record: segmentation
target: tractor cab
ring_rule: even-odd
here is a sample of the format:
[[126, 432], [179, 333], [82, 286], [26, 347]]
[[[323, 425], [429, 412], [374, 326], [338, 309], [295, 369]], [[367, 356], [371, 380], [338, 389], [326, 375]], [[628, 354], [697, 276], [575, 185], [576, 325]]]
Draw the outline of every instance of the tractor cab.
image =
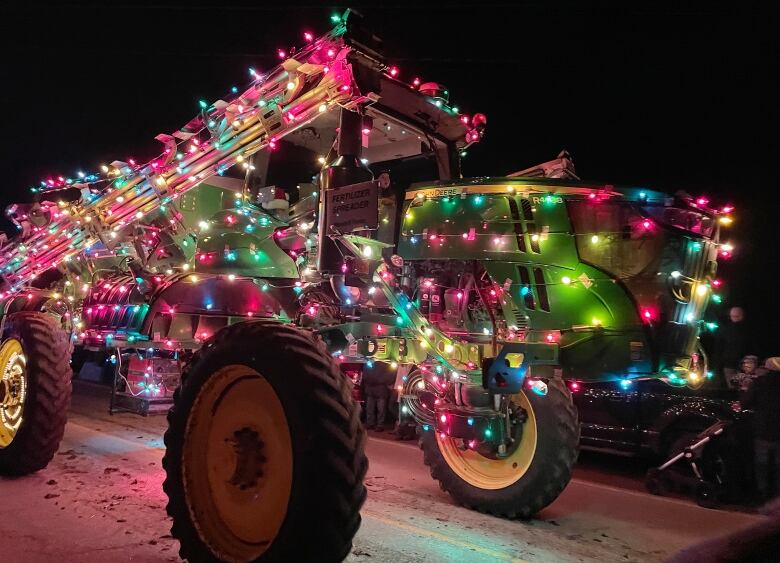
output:
[[408, 191], [397, 251], [404, 259], [412, 293], [422, 287], [434, 322], [444, 330], [457, 332], [473, 340], [495, 335], [500, 342], [546, 342], [558, 345], [564, 377], [575, 380], [617, 380], [661, 376], [673, 384], [699, 385], [708, 376], [698, 342], [703, 313], [712, 294], [718, 253], [728, 252], [727, 246], [719, 244], [718, 213], [691, 199], [639, 188], [592, 184], [579, 181], [515, 176], [423, 185]]

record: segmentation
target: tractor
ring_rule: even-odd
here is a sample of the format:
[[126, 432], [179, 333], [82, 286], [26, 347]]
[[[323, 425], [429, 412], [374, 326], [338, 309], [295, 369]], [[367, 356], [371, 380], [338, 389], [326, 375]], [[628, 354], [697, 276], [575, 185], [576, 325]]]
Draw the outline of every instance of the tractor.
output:
[[[706, 359], [698, 347], [700, 320], [711, 294], [717, 255], [731, 252], [719, 239], [718, 212], [684, 195], [579, 181], [568, 156], [503, 177], [462, 179], [459, 160], [485, 135], [487, 117], [464, 113], [451, 103], [448, 88], [436, 82], [406, 81], [358, 14], [347, 12], [320, 38], [307, 32], [303, 48], [281, 53], [282, 63], [263, 74], [251, 69], [251, 84], [212, 103], [201, 100], [199, 115], [171, 135], [158, 135], [163, 151], [149, 162], [115, 161], [94, 173], [47, 179], [34, 188], [37, 203], [12, 205], [7, 212], [21, 233], [0, 246], [1, 369], [0, 472], [20, 474], [42, 469], [55, 453], [63, 432], [70, 389], [69, 357], [74, 349], [110, 353], [126, 398], [172, 400], [165, 439], [165, 491], [181, 556], [190, 560], [335, 561], [346, 556], [359, 523], [367, 464], [355, 386], [368, 369], [389, 369], [395, 372], [401, 425], [415, 431], [432, 476], [460, 504], [504, 517], [529, 517], [551, 503], [567, 485], [578, 450], [579, 426], [569, 387], [596, 379], [627, 387], [640, 378], [661, 379], [671, 385], [698, 385], [707, 378]], [[293, 541], [304, 527], [311, 541]]]

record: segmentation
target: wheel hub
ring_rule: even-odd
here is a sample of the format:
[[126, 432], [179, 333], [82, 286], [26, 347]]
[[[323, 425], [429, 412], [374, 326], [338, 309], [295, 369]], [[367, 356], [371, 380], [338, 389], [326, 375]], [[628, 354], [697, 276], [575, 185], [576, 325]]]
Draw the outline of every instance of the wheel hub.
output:
[[503, 443], [503, 451], [497, 451], [493, 445], [463, 444], [461, 440], [436, 433], [435, 437], [441, 453], [450, 469], [466, 482], [481, 489], [493, 490], [508, 487], [521, 478], [530, 466], [536, 451], [537, 437], [536, 418], [531, 404], [523, 392], [512, 397], [512, 404], [507, 414], [512, 422], [509, 445]]
[[235, 466], [229, 483], [243, 491], [257, 486], [260, 478], [263, 474], [263, 467], [266, 459], [263, 453], [265, 444], [260, 438], [258, 432], [247, 427], [234, 432], [233, 437], [225, 439], [233, 448], [236, 458]]
[[269, 382], [253, 369], [241, 364], [227, 364], [211, 374], [201, 388], [188, 416], [182, 462], [185, 497], [201, 537], [209, 538], [214, 550], [228, 560], [248, 561], [257, 559], [269, 548], [285, 520], [292, 490], [293, 470], [293, 449], [286, 415], [278, 395]]
[[5, 341], [0, 348], [0, 390], [0, 447], [7, 447], [15, 437], [22, 422], [24, 402], [27, 394], [26, 361], [21, 344], [18, 340], [12, 338]]

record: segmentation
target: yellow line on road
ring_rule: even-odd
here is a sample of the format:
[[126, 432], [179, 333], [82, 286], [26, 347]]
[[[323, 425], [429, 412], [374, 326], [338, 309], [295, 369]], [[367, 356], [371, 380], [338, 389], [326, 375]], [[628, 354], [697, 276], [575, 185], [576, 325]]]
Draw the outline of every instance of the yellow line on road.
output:
[[401, 521], [385, 517], [371, 511], [363, 509], [360, 513], [364, 516], [378, 521], [384, 524], [398, 528], [417, 535], [432, 538], [456, 546], [471, 550], [494, 558], [499, 560], [508, 561], [512, 563], [530, 563], [523, 559], [514, 557], [508, 554], [487, 548], [464, 541], [452, 538], [444, 534], [423, 528]]

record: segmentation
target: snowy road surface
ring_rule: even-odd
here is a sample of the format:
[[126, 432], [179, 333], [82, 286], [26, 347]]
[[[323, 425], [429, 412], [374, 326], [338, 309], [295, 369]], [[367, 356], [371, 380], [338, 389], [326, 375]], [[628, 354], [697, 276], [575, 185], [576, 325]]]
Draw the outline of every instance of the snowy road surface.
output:
[[[460, 508], [431, 480], [414, 443], [369, 439], [368, 500], [363, 510], [363, 523], [347, 562], [358, 563], [533, 561], [546, 562], [573, 561], [657, 561], [698, 540], [722, 534], [757, 521], [760, 516], [701, 508], [688, 501], [650, 496], [620, 478], [581, 470], [559, 499], [531, 521], [506, 521]], [[128, 414], [107, 416], [106, 399], [83, 390], [75, 395], [62, 449], [47, 470], [20, 479], [0, 479], [0, 562], [5, 563], [33, 563], [54, 561], [103, 562], [154, 562], [177, 561], [178, 543], [169, 536], [169, 522], [164, 509], [166, 499], [162, 491], [162, 434], [166, 424], [163, 416], [143, 418]]]

